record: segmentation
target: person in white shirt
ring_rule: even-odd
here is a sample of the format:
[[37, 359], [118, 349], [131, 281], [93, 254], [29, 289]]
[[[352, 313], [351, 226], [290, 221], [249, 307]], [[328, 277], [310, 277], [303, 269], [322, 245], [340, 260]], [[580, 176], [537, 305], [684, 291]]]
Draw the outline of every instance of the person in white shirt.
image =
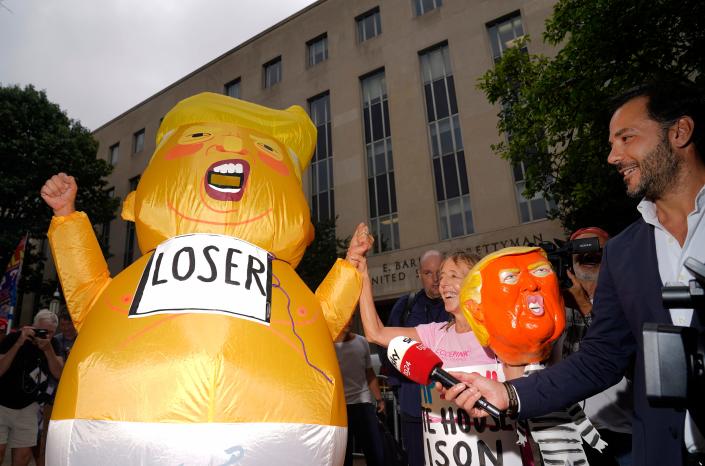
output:
[[352, 455], [353, 437], [362, 448], [366, 460], [366, 464], [372, 466], [384, 464], [384, 456], [383, 443], [375, 411], [383, 413], [385, 409], [385, 405], [375, 373], [372, 367], [371, 356], [368, 342], [365, 338], [351, 332], [349, 322], [335, 342], [336, 353], [342, 374], [348, 417], [348, 439], [344, 466], [352, 466]]

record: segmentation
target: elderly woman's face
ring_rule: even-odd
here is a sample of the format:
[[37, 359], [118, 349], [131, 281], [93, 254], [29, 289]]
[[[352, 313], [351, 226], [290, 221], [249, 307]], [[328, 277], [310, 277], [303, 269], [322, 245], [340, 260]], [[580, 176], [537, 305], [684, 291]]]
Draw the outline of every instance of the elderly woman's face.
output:
[[448, 258], [443, 264], [440, 271], [440, 275], [439, 290], [445, 306], [446, 311], [453, 313], [458, 312], [460, 308], [459, 297], [460, 285], [470, 269], [469, 265], [462, 261], [457, 263]]

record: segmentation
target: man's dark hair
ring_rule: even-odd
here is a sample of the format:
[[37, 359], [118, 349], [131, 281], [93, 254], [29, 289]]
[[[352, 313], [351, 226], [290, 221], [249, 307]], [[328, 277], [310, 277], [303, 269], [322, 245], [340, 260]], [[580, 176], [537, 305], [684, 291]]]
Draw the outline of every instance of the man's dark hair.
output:
[[647, 108], [650, 118], [660, 123], [663, 128], [668, 128], [683, 116], [688, 116], [694, 121], [694, 131], [688, 143], [693, 143], [700, 158], [705, 162], [705, 149], [704, 145], [705, 125], [705, 95], [702, 88], [697, 86], [689, 80], [681, 79], [666, 79], [652, 81], [630, 89], [626, 91], [612, 100], [612, 113], [632, 99], [642, 97], [648, 97]]

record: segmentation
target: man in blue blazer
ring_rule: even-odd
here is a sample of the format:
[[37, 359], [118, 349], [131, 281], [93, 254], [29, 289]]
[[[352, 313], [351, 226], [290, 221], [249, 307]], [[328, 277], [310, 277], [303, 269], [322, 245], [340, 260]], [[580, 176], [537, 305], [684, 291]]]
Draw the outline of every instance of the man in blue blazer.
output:
[[705, 99], [702, 90], [687, 82], [657, 82], [631, 90], [619, 99], [610, 123], [609, 141], [612, 147], [607, 160], [623, 175], [628, 195], [643, 199], [638, 208], [642, 217], [606, 244], [593, 307], [594, 318], [578, 352], [556, 365], [531, 376], [503, 384], [475, 375], [458, 375], [469, 387], [459, 384], [446, 392], [446, 396], [477, 417], [485, 416], [485, 412], [472, 408], [481, 394], [501, 409], [513, 411], [521, 418], [528, 418], [558, 410], [595, 394], [618, 382], [630, 365], [634, 364], [633, 460], [635, 465], [660, 465], [699, 464], [705, 457], [705, 441], [685, 410], [652, 407], [646, 399], [642, 327], [645, 322], [693, 326], [701, 330], [705, 316], [686, 309], [668, 311], [662, 306], [661, 287], [668, 282], [686, 282], [692, 278], [682, 264], [689, 255], [705, 262]]

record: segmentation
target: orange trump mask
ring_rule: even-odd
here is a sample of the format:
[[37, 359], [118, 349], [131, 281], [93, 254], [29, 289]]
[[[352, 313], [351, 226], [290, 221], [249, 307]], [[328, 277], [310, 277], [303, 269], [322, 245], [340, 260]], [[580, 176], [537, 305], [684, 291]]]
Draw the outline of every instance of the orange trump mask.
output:
[[565, 325], [565, 313], [556, 275], [542, 249], [535, 247], [513, 247], [503, 249], [487, 256], [475, 265], [462, 284], [460, 297], [462, 310], [482, 345], [490, 347], [505, 364], [518, 365], [541, 362], [549, 356], [553, 343], [563, 332]]

